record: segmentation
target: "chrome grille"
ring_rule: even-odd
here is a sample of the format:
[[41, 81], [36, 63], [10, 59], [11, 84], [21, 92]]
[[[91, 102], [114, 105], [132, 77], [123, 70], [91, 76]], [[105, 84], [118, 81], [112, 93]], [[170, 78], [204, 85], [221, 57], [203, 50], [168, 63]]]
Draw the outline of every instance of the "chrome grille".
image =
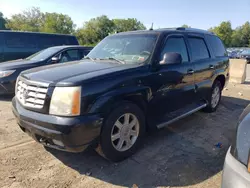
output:
[[48, 90], [48, 86], [47, 86], [44, 84], [40, 84], [37, 82], [32, 83], [32, 82], [24, 80], [25, 79], [19, 79], [18, 81], [17, 79], [16, 90], [16, 96], [17, 98], [23, 106], [39, 109], [43, 108], [46, 96]]

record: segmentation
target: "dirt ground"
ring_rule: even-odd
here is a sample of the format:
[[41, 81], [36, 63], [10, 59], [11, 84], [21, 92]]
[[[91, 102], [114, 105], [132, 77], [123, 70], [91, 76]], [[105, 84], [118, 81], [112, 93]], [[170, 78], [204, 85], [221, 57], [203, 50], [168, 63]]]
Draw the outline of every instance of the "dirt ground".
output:
[[[220, 187], [222, 169], [225, 155], [236, 127], [237, 119], [250, 100], [250, 85], [237, 85], [229, 84], [227, 88], [223, 92], [222, 102], [217, 112], [210, 114], [198, 112], [173, 124], [169, 127], [148, 135], [145, 139], [145, 143], [141, 150], [137, 152], [134, 156], [120, 163], [115, 164], [107, 161], [97, 155], [94, 151], [90, 150], [79, 154], [73, 154], [45, 148], [34, 141], [20, 130], [16, 123], [11, 111], [11, 105], [10, 98], [0, 98], [0, 187], [8, 187], [15, 188], [30, 187], [34, 188], [43, 187], [60, 187], [64, 188], [73, 187], [102, 187], [106, 188], [115, 187], [169, 187], [180, 188], [184, 187], [197, 188], [216, 188]], [[215, 146], [218, 142], [222, 142], [222, 148], [216, 148]]]

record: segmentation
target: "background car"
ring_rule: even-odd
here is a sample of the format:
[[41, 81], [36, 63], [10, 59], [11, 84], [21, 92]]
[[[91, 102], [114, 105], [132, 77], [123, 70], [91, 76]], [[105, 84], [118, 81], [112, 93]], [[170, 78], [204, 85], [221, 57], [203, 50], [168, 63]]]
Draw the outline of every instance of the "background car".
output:
[[43, 49], [54, 46], [67, 45], [79, 45], [79, 44], [75, 36], [71, 35], [53, 34], [44, 33], [26, 32], [8, 31], [4, 30], [6, 31], [0, 31], [0, 62], [18, 59], [27, 57]]
[[28, 69], [51, 64], [59, 63], [63, 63], [71, 61], [79, 60], [89, 53], [92, 48], [93, 47], [73, 46], [56, 46], [58, 47], [54, 47], [48, 48], [30, 56], [24, 59], [20, 59], [18, 60], [5, 62], [0, 64], [0, 94], [12, 94], [14, 93], [15, 83], [17, 78], [20, 73], [21, 72]]
[[239, 119], [237, 129], [235, 132], [235, 136], [232, 144], [228, 151], [226, 156], [223, 170], [222, 183], [222, 188], [249, 188], [250, 186], [250, 157], [249, 153], [250, 147], [250, 130], [249, 126], [250, 122], [250, 105], [248, 105], [248, 107], [244, 110]]
[[230, 51], [232, 52], [228, 52], [228, 54], [229, 58], [234, 59], [237, 57], [237, 52], [235, 51]]
[[245, 50], [241, 53], [240, 58], [242, 59], [246, 59], [247, 63], [250, 63], [250, 49], [246, 49], [248, 50]]

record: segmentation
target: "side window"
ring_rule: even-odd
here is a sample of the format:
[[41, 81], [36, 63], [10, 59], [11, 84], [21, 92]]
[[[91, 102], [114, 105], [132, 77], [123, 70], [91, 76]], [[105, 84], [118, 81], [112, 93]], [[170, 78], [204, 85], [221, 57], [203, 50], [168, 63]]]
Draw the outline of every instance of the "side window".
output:
[[189, 61], [188, 59], [188, 55], [186, 45], [183, 37], [170, 37], [172, 38], [168, 38], [163, 49], [161, 53], [161, 57], [159, 58], [163, 59], [164, 54], [170, 52], [175, 52], [181, 54], [183, 62], [187, 62]]
[[20, 48], [25, 47], [25, 44], [26, 36], [21, 33], [13, 33], [12, 32], [4, 34], [6, 35], [5, 40], [6, 46], [10, 48]]
[[72, 50], [68, 50], [61, 53], [60, 58], [60, 63], [62, 63], [72, 61], [79, 60], [78, 50], [76, 49]]
[[87, 54], [91, 51], [87, 49], [81, 49], [79, 52], [80, 57], [78, 58], [81, 59], [85, 57], [83, 56], [89, 55]]
[[226, 55], [226, 51], [224, 46], [222, 42], [217, 36], [211, 35], [207, 35], [207, 38], [210, 45], [211, 46], [215, 56], [218, 57], [222, 57]]
[[209, 53], [206, 45], [204, 39], [195, 37], [189, 37], [188, 39], [191, 49], [192, 56], [194, 61], [205, 59], [209, 58]]

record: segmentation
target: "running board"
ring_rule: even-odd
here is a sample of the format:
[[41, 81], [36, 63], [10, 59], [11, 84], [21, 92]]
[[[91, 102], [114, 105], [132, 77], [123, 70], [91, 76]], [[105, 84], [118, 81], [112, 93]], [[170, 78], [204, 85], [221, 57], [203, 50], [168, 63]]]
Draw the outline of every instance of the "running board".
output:
[[168, 121], [158, 124], [157, 127], [159, 129], [169, 125], [170, 124], [181, 119], [194, 113], [206, 107], [207, 106], [206, 102], [205, 104], [203, 104], [185, 113], [181, 114], [181, 115], [171, 119]]

